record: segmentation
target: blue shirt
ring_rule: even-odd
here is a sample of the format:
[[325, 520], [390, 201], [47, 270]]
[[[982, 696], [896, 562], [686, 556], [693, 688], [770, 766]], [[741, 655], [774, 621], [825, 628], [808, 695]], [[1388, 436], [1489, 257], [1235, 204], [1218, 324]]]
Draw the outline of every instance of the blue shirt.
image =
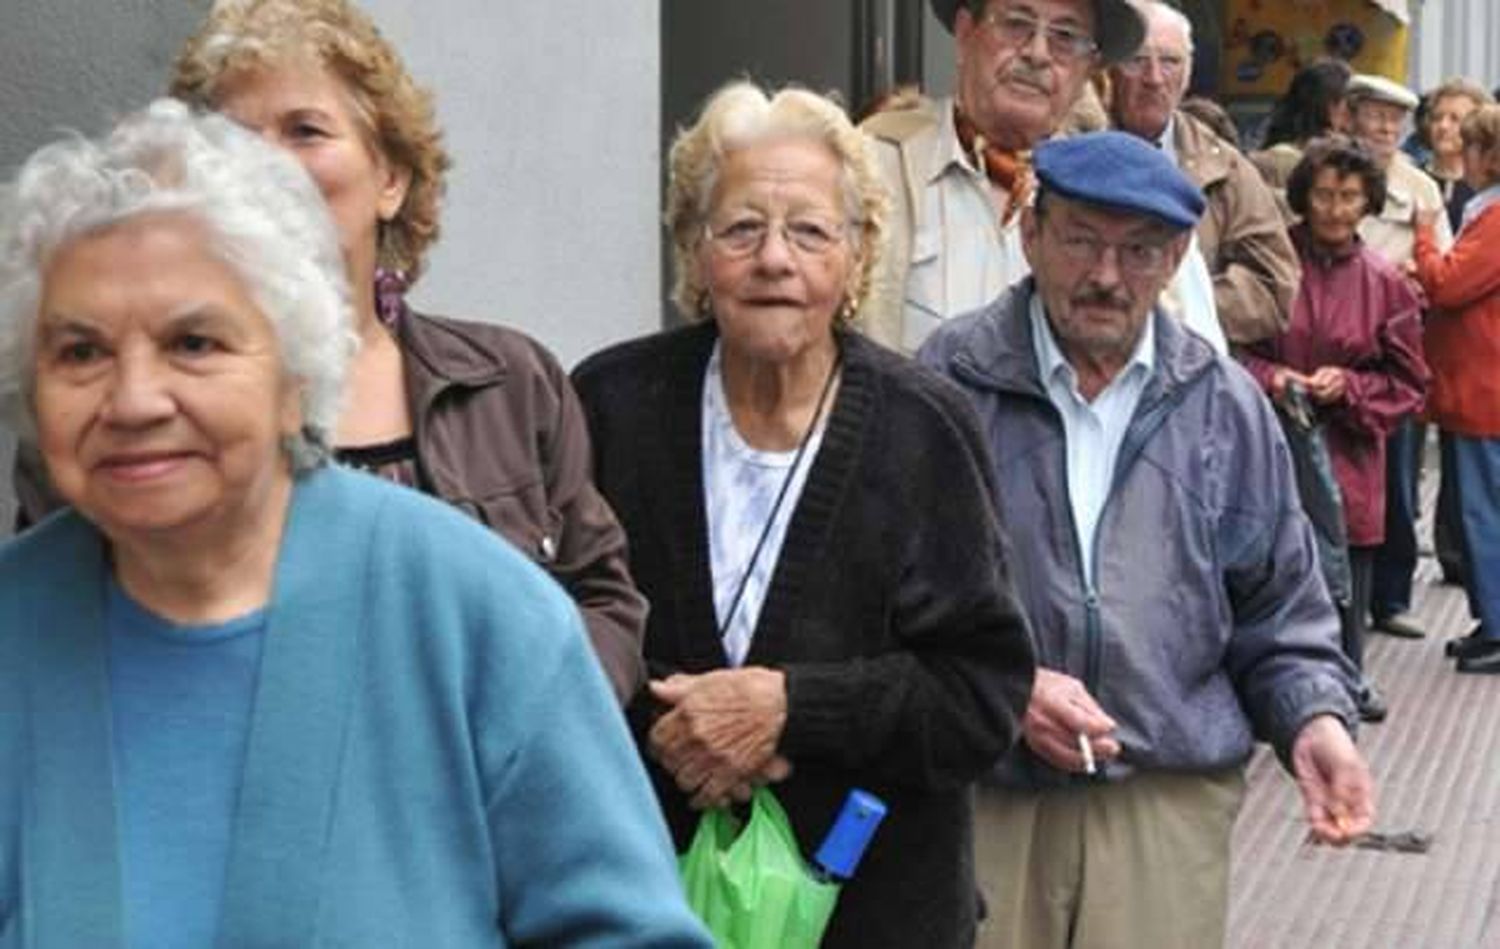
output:
[[1130, 360], [1090, 403], [1077, 388], [1077, 375], [1060, 350], [1045, 315], [1040, 295], [1033, 293], [1029, 307], [1035, 359], [1050, 399], [1057, 408], [1064, 424], [1069, 498], [1087, 585], [1092, 590], [1095, 580], [1094, 539], [1100, 514], [1108, 496], [1121, 444], [1154, 366], [1154, 322], [1148, 318]]
[[226, 866], [266, 622], [264, 609], [220, 625], [179, 626], [144, 609], [111, 579], [106, 604], [114, 778], [118, 808], [123, 903], [126, 945], [138, 949], [199, 949], [215, 944]]

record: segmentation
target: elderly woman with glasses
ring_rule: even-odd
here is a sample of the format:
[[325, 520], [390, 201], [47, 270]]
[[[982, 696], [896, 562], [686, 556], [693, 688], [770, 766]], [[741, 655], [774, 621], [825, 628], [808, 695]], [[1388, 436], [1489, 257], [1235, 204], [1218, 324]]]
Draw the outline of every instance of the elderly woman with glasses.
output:
[[414, 492], [327, 463], [358, 335], [334, 228], [312, 182], [294, 160], [227, 121], [164, 99], [96, 143], [74, 138], [38, 151], [19, 172], [0, 217], [0, 405], [4, 421], [36, 449], [67, 509], [0, 549], [0, 946], [304, 946], [709, 945], [685, 904], [652, 793], [571, 602], [537, 566], [469, 519]]
[[[556, 578], [579, 605], [596, 652], [622, 703], [645, 681], [639, 646], [647, 607], [628, 577], [623, 530], [589, 479], [589, 445], [576, 398], [558, 361], [536, 342], [506, 327], [421, 315], [405, 305], [403, 291], [420, 275], [439, 230], [439, 203], [448, 166], [430, 100], [368, 17], [348, 0], [244, 0], [218, 4], [180, 53], [171, 82], [172, 95], [197, 106], [220, 111], [295, 155], [316, 181], [337, 225], [362, 344], [348, 374], [342, 410], [332, 433], [339, 460], [444, 499], [512, 542]], [[26, 515], [33, 520], [51, 505], [37, 477], [23, 477], [17, 488]]]
[[[1352, 586], [1351, 601], [1341, 617], [1344, 650], [1356, 667], [1361, 667], [1377, 547], [1384, 541], [1386, 521], [1386, 436], [1408, 415], [1422, 409], [1429, 376], [1422, 354], [1420, 297], [1407, 279], [1360, 239], [1360, 222], [1385, 205], [1385, 175], [1367, 148], [1340, 134], [1311, 140], [1287, 181], [1287, 203], [1301, 221], [1290, 231], [1304, 271], [1290, 326], [1279, 337], [1244, 348], [1239, 355], [1268, 394], [1280, 404], [1305, 396], [1323, 427], [1347, 527]], [[1385, 704], [1367, 679], [1357, 699], [1363, 719], [1377, 722], [1385, 717]]]
[[700, 808], [743, 799], [755, 785], [772, 782], [804, 849], [816, 846], [851, 787], [885, 798], [890, 812], [853, 880], [846, 884], [823, 945], [830, 947], [972, 946], [976, 918], [969, 786], [1013, 743], [1034, 670], [1027, 631], [1012, 591], [982, 438], [960, 394], [936, 376], [851, 331], [848, 320], [864, 298], [886, 208], [862, 137], [837, 105], [803, 90], [770, 95], [741, 82], [719, 90], [673, 146], [667, 217], [677, 266], [675, 301], [694, 324], [615, 347], [589, 359], [575, 374], [596, 447], [598, 482], [626, 526], [638, 581], [653, 605], [644, 646], [652, 682], [632, 712], [656, 787], [680, 848], [687, 845]]

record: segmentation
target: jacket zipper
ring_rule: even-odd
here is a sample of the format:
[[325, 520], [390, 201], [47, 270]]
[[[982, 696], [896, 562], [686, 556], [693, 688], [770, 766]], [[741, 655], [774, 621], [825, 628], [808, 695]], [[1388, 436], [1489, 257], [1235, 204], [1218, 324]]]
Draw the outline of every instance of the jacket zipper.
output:
[[[1098, 596], [1093, 583], [1089, 578], [1082, 544], [1079, 539], [1078, 527], [1068, 479], [1068, 449], [1066, 425], [1059, 409], [1051, 400], [1038, 398], [1050, 411], [1055, 425], [1061, 432], [1060, 446], [1063, 496], [1071, 547], [1079, 585], [1084, 594], [1084, 607], [1085, 661], [1083, 681], [1091, 695], [1095, 692], [1100, 671], [1099, 667], [1102, 650], [1099, 645], [1101, 633], [1098, 615]], [[1097, 533], [1096, 529], [1094, 549], [1097, 555]]]

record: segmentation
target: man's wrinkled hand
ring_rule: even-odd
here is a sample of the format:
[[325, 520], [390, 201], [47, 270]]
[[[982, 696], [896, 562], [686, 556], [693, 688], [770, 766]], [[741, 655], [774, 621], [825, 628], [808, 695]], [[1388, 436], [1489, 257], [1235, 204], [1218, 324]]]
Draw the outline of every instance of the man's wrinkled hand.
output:
[[1372, 824], [1375, 812], [1373, 781], [1367, 765], [1342, 722], [1332, 715], [1319, 715], [1309, 720], [1298, 733], [1293, 746], [1292, 757], [1293, 770], [1313, 837], [1321, 842], [1343, 846], [1368, 831]]
[[1023, 723], [1023, 735], [1029, 747], [1051, 765], [1064, 771], [1081, 772], [1086, 771], [1086, 763], [1079, 745], [1080, 734], [1089, 744], [1095, 761], [1105, 761], [1118, 757], [1121, 749], [1113, 734], [1117, 724], [1102, 709], [1080, 680], [1065, 674], [1039, 667]]

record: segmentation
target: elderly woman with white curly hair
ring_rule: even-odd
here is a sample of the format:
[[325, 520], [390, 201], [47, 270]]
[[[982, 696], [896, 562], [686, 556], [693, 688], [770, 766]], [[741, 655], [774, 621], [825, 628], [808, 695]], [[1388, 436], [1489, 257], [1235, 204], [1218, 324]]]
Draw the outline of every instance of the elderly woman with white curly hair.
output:
[[677, 304], [696, 324], [618, 346], [592, 358], [574, 373], [596, 448], [597, 482], [626, 526], [636, 580], [652, 603], [644, 649], [653, 681], [632, 709], [663, 807], [680, 846], [686, 846], [699, 808], [745, 798], [754, 785], [772, 782], [803, 846], [816, 845], [852, 786], [886, 798], [890, 811], [855, 877], [844, 886], [824, 947], [972, 946], [976, 916], [969, 786], [1013, 743], [1034, 671], [1028, 634], [1010, 583], [983, 438], [962, 393], [929, 371], [851, 332], [850, 320], [867, 294], [887, 202], [860, 134], [836, 104], [803, 90], [767, 94], [740, 82], [718, 92], [672, 149], [668, 222], [677, 258]]
[[335, 230], [313, 184], [295, 160], [221, 118], [192, 116], [182, 104], [158, 102], [97, 143], [74, 138], [42, 149], [23, 166], [0, 213], [0, 404], [5, 420], [38, 448], [52, 482], [70, 506], [0, 550], [0, 946], [640, 945], [705, 947], [708, 941], [682, 900], [665, 830], [573, 603], [538, 567], [479, 525], [437, 502], [370, 476], [325, 465], [356, 336]]

